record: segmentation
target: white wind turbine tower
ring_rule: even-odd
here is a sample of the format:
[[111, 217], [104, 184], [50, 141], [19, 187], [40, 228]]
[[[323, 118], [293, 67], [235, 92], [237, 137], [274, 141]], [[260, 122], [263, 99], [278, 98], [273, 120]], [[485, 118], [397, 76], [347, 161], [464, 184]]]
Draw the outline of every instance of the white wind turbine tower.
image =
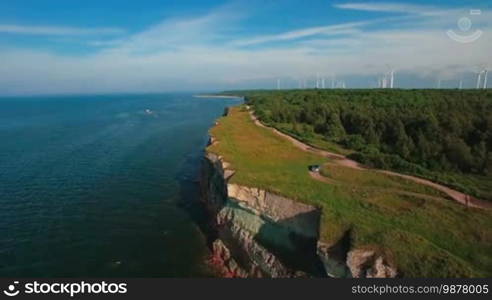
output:
[[394, 78], [393, 71], [389, 71], [389, 72], [383, 74], [380, 78], [380, 88], [386, 89], [387, 88], [393, 88], [394, 82]]
[[387, 88], [387, 82], [388, 84], [387, 74], [384, 74], [382, 78], [382, 88], [385, 89]]
[[390, 88], [393, 89], [394, 87], [394, 77], [395, 71], [392, 69], [391, 68], [390, 75]]
[[280, 90], [280, 79], [277, 79], [277, 90]]
[[480, 89], [481, 77], [483, 71], [478, 71], [477, 76], [477, 83], [476, 88], [479, 89]]
[[345, 80], [340, 80], [339, 82], [338, 80], [337, 87], [337, 88], [346, 89], [346, 85]]
[[477, 76], [477, 80], [476, 89], [480, 89], [481, 88], [485, 89], [487, 88], [488, 74], [488, 65], [486, 64], [480, 64], [475, 67], [475, 68]]
[[388, 88], [393, 89], [394, 87], [394, 80], [395, 70], [388, 64], [387, 66], [386, 64], [388, 71], [384, 74], [383, 75], [382, 84], [382, 88]]
[[483, 88], [486, 89], [487, 89], [488, 72], [488, 70], [486, 69], [484, 69], [484, 79]]

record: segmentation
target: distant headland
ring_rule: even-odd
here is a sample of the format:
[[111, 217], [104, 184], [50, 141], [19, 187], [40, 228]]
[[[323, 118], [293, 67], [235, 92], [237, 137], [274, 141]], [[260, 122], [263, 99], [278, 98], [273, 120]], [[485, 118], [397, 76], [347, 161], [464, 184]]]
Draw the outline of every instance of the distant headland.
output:
[[234, 95], [220, 94], [200, 94], [196, 95], [193, 95], [193, 97], [198, 98], [220, 98], [231, 99], [244, 98], [241, 96]]

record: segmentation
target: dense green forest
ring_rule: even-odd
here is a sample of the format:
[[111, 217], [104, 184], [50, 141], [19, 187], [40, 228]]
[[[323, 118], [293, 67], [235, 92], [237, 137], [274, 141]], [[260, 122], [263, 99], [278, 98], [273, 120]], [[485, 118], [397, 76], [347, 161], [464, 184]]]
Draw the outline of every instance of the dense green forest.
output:
[[492, 200], [492, 90], [381, 90], [300, 90], [278, 91], [258, 91], [238, 92], [246, 97], [246, 101], [253, 106], [257, 115], [262, 121], [307, 141], [312, 141], [315, 136], [352, 150], [350, 157], [364, 164], [378, 168], [395, 170], [431, 179], [449, 185], [480, 198]]

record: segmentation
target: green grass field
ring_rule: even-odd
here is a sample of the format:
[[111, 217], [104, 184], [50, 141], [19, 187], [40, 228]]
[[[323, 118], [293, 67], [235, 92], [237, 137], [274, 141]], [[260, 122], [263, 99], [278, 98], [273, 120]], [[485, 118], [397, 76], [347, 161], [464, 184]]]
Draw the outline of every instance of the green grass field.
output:
[[348, 149], [344, 148], [337, 144], [328, 140], [321, 135], [313, 133], [311, 136], [307, 137], [300, 135], [296, 134], [293, 129], [293, 125], [289, 123], [277, 123], [273, 125], [277, 129], [282, 132], [290, 135], [296, 138], [304, 143], [320, 149], [326, 150], [335, 153], [345, 155], [345, 156], [355, 152], [355, 151]]
[[492, 90], [410, 89], [295, 89], [291, 90], [255, 90], [230, 92], [231, 94], [242, 95], [248, 104], [253, 106], [258, 118], [267, 124], [293, 136], [311, 145], [334, 152], [346, 155], [362, 164], [380, 169], [391, 170], [427, 179], [447, 186], [485, 201], [492, 201]]
[[370, 191], [374, 191], [378, 193], [382, 191], [387, 190], [393, 193], [410, 194], [415, 194], [417, 198], [427, 198], [431, 197], [442, 198], [449, 198], [446, 194], [427, 186], [419, 184], [407, 179], [380, 173], [369, 170], [358, 170], [334, 164], [325, 164], [321, 170], [321, 174], [328, 179], [332, 180], [333, 184], [343, 186], [352, 189], [359, 189], [362, 193]]
[[209, 147], [208, 151], [221, 155], [237, 171], [230, 181], [242, 185], [261, 188], [300, 201], [320, 207], [323, 211], [321, 231], [322, 242], [334, 243], [350, 230], [352, 247], [372, 247], [392, 253], [401, 275], [408, 277], [463, 277], [492, 276], [492, 213], [488, 211], [469, 209], [448, 199], [438, 192], [420, 185], [370, 171], [359, 171], [329, 164], [325, 166], [322, 172], [333, 184], [317, 181], [310, 177], [307, 169], [309, 165], [330, 163], [327, 159], [299, 150], [288, 141], [267, 129], [256, 126], [243, 106], [230, 109], [229, 116], [221, 118], [218, 125], [211, 129], [211, 133], [219, 142]]

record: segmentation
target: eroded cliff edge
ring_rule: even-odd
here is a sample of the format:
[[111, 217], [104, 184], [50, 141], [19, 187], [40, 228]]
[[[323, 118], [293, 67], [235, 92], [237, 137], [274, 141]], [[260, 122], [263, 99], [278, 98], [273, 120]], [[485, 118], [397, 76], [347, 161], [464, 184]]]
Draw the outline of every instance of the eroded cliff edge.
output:
[[[230, 181], [235, 172], [227, 162], [219, 155], [206, 150], [201, 173], [201, 197], [210, 214], [215, 236], [211, 246], [215, 263], [219, 265], [227, 276], [236, 277], [386, 277], [395, 277], [398, 273], [387, 256], [374, 249], [352, 249], [350, 243], [350, 231], [337, 243], [329, 245], [319, 240], [320, 221], [322, 212], [319, 208], [296, 201], [253, 187], [246, 187]], [[216, 143], [215, 137], [210, 137], [210, 144]]]

